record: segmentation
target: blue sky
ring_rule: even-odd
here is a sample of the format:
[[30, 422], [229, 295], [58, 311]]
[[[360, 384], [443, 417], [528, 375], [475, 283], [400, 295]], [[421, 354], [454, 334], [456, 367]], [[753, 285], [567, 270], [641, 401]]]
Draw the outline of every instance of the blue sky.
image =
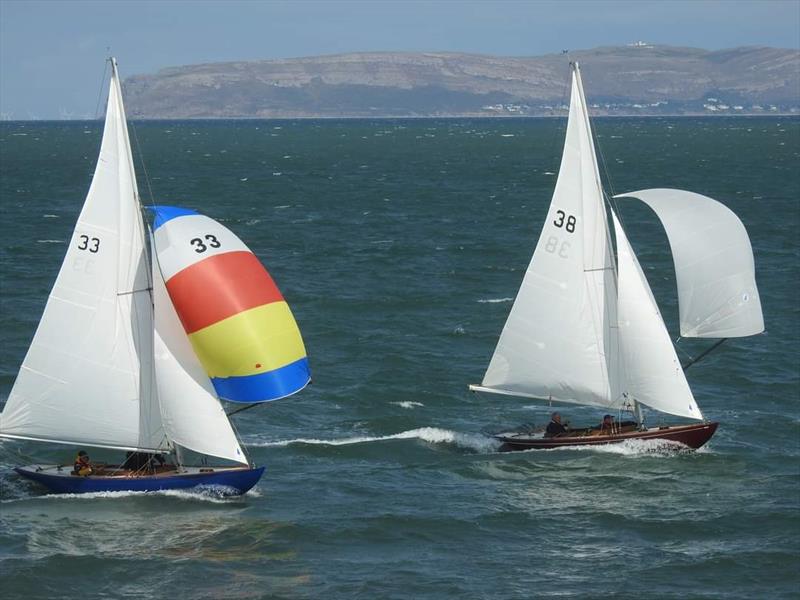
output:
[[525, 56], [607, 45], [622, 45], [639, 40], [661, 44], [717, 49], [746, 45], [764, 45], [788, 48], [800, 48], [800, 0], [708, 0], [412, 1], [263, 1], [252, 0], [98, 1], [0, 0], [0, 115], [21, 119], [94, 116], [108, 47], [118, 59], [122, 76], [150, 73], [163, 67], [204, 62], [305, 56], [367, 50], [456, 51], [502, 55]]

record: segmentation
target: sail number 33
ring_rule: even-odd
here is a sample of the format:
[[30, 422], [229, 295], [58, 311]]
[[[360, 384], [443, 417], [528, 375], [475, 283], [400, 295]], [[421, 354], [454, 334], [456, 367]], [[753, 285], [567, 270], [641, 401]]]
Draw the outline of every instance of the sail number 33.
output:
[[92, 253], [96, 253], [99, 251], [100, 243], [100, 239], [96, 237], [90, 237], [82, 233], [79, 237], [79, 243], [77, 247], [80, 250], [85, 251], [87, 250]]
[[210, 234], [205, 234], [202, 239], [200, 238], [194, 238], [190, 240], [190, 244], [193, 246], [196, 253], [204, 253], [209, 247], [214, 248], [218, 248], [222, 245], [215, 236]]

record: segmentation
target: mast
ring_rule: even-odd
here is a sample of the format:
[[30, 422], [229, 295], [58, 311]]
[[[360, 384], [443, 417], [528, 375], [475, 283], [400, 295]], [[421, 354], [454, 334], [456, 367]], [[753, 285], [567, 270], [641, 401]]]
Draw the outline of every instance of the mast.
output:
[[604, 332], [608, 337], [606, 348], [606, 356], [611, 400], [618, 401], [622, 394], [622, 383], [624, 379], [624, 361], [621, 350], [619, 338], [618, 307], [618, 263], [614, 258], [612, 250], [614, 246], [612, 242], [611, 228], [608, 222], [607, 205], [610, 210], [610, 204], [601, 180], [594, 135], [589, 114], [579, 63], [572, 60], [571, 65], [577, 80], [577, 90], [580, 95], [582, 108], [590, 145], [590, 151], [596, 188], [600, 191], [602, 202], [602, 225], [606, 250], [608, 254], [605, 267], [603, 290], [605, 294], [603, 325]]
[[111, 81], [116, 93], [115, 95], [122, 123], [121, 132], [121, 153], [126, 161], [130, 178], [129, 183], [135, 208], [135, 215], [132, 219], [135, 231], [133, 235], [137, 237], [141, 263], [136, 268], [142, 272], [137, 284], [130, 292], [133, 296], [133, 301], [140, 305], [140, 311], [146, 311], [150, 329], [149, 334], [141, 341], [138, 351], [141, 363], [140, 376], [140, 418], [143, 427], [148, 427], [160, 433], [168, 446], [171, 441], [163, 428], [156, 378], [154, 354], [154, 303], [152, 291], [152, 266], [149, 248], [149, 237], [150, 227], [145, 224], [143, 216], [144, 210], [139, 192], [131, 142], [128, 129], [129, 125], [125, 109], [122, 87], [116, 58], [112, 56], [108, 59], [111, 64]]
[[634, 399], [633, 404], [634, 414], [640, 429], [644, 426], [644, 417], [641, 405], [638, 401]]

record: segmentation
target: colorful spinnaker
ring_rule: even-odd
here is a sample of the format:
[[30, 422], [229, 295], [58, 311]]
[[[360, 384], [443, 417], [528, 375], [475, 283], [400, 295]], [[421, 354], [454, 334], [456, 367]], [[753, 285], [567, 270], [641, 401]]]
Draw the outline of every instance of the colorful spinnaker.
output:
[[168, 206], [154, 206], [154, 236], [157, 258], [169, 296], [194, 350], [220, 398], [233, 402], [254, 403], [270, 401], [288, 396], [304, 388], [310, 381], [310, 372], [305, 348], [297, 325], [291, 311], [270, 275], [255, 255], [234, 233], [216, 221], [192, 210]]

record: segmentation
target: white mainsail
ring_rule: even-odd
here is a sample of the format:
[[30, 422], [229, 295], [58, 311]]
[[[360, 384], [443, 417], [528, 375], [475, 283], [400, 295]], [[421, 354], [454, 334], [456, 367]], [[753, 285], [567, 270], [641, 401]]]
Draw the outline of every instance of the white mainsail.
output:
[[59, 273], [32, 342], [0, 419], [0, 436], [133, 450], [162, 450], [167, 447], [154, 386], [152, 370], [153, 321], [144, 233], [116, 62], [112, 60], [112, 73], [103, 136], [96, 170]]
[[481, 386], [470, 386], [476, 390], [607, 407], [619, 400], [615, 274], [602, 191], [589, 121], [578, 68], [576, 64], [572, 72], [572, 90], [565, 144], [559, 174], [551, 204], [539, 241]]
[[650, 407], [666, 413], [697, 419], [703, 418], [690, 389], [649, 285], [617, 216], [612, 212], [617, 247], [618, 269], [618, 303], [619, 339], [625, 370], [623, 389], [629, 397]]
[[634, 197], [647, 204], [657, 215], [665, 228], [673, 255], [678, 291], [681, 336], [686, 337], [717, 338], [741, 337], [760, 333], [765, 329], [759, 294], [756, 286], [752, 248], [744, 225], [734, 213], [720, 202], [697, 193], [674, 189], [649, 189], [620, 194], [614, 197]]
[[194, 352], [169, 297], [157, 259], [154, 244], [151, 251], [153, 263], [153, 293], [155, 316], [155, 356], [156, 378], [164, 427], [168, 436], [173, 442], [199, 453], [247, 464], [247, 460], [241, 448], [225, 412], [217, 397], [213, 387]]

